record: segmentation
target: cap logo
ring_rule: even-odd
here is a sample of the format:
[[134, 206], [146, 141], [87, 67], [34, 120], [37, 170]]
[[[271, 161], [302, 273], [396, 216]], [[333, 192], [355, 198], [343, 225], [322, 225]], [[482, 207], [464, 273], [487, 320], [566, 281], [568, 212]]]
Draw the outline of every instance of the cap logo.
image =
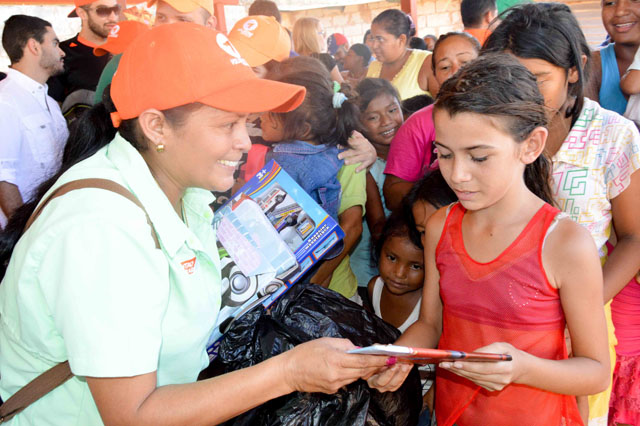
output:
[[216, 41], [218, 45], [221, 49], [232, 57], [230, 61], [232, 65], [242, 64], [248, 66], [249, 66], [245, 59], [242, 58], [240, 54], [225, 35], [219, 32], [216, 37]]
[[246, 37], [249, 38], [253, 37], [254, 33], [258, 26], [258, 22], [254, 19], [250, 19], [244, 23], [242, 28], [239, 29], [239, 32]]
[[117, 38], [120, 30], [120, 26], [116, 24], [112, 27], [108, 36], [110, 38]]

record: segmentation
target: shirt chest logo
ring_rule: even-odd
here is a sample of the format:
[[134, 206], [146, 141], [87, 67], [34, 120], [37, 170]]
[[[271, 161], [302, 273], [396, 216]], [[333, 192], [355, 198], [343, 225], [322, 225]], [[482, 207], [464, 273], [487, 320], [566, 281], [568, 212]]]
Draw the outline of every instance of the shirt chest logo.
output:
[[196, 262], [196, 257], [192, 257], [194, 258], [186, 260], [182, 262], [181, 263], [181, 264], [186, 272], [190, 275], [194, 274]]

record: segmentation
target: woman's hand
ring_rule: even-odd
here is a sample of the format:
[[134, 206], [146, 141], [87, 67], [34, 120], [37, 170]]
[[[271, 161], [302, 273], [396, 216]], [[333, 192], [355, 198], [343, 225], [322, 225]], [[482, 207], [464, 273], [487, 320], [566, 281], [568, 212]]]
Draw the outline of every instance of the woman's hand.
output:
[[321, 338], [297, 346], [284, 354], [286, 358], [283, 363], [285, 379], [292, 391], [334, 393], [344, 386], [349, 384], [359, 379], [367, 379], [376, 372], [387, 365], [387, 357], [380, 356], [347, 354], [346, 351], [357, 348], [348, 339], [326, 338]]
[[528, 355], [524, 352], [519, 350], [507, 343], [499, 342], [474, 350], [474, 352], [478, 352], [508, 354], [512, 356], [512, 361], [486, 362], [465, 361], [445, 362], [440, 363], [439, 367], [445, 369], [465, 378], [490, 391], [500, 391], [508, 385], [517, 381], [522, 373], [524, 359]]
[[369, 386], [382, 392], [395, 391], [402, 385], [409, 373], [413, 367], [413, 364], [400, 362], [395, 362], [395, 358], [389, 358], [388, 365], [383, 368], [369, 378], [368, 381]]
[[348, 165], [360, 163], [360, 165], [356, 169], [356, 173], [365, 170], [375, 162], [377, 158], [377, 152], [373, 146], [361, 133], [354, 131], [349, 139], [349, 149], [340, 153], [338, 156], [339, 159], [344, 160], [345, 164]]

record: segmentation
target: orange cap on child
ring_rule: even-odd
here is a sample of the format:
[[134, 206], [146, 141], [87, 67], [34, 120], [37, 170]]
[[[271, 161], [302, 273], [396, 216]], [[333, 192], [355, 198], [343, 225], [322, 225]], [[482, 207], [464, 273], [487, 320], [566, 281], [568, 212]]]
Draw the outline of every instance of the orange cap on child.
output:
[[144, 33], [134, 40], [124, 52], [112, 82], [111, 97], [118, 112], [111, 114], [114, 125], [118, 127], [120, 120], [136, 118], [144, 111], [151, 108], [162, 110], [197, 102], [225, 111], [247, 113], [271, 111], [286, 112], [296, 108], [304, 101], [305, 87], [257, 78], [246, 62], [224, 34], [203, 26], [191, 23], [176, 23], [156, 27]]
[[281, 61], [289, 57], [291, 49], [291, 40], [289, 35], [285, 29], [271, 16], [249, 16], [238, 21], [231, 30], [228, 35], [230, 40], [250, 66], [254, 67], [265, 64], [271, 60]]
[[122, 21], [112, 27], [106, 42], [93, 50], [95, 56], [102, 56], [108, 53], [114, 54], [114, 55], [122, 53], [131, 42], [141, 34], [151, 29], [146, 25], [137, 21]]

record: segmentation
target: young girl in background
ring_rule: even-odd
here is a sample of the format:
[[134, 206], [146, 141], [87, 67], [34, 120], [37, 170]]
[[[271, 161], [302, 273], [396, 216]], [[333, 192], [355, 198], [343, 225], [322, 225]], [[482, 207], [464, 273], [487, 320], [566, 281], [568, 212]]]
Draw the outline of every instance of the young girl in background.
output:
[[386, 222], [380, 236], [375, 245], [374, 256], [381, 275], [373, 277], [368, 284], [369, 298], [376, 315], [403, 332], [414, 322], [418, 319], [420, 307], [421, 294], [424, 278], [424, 259], [422, 247], [410, 238], [411, 231], [403, 214], [400, 210], [391, 215]]
[[[602, 277], [597, 253], [586, 230], [559, 214], [559, 210], [550, 205], [549, 166], [542, 153], [548, 133], [544, 100], [538, 90], [536, 78], [509, 54], [485, 56], [465, 66], [441, 87], [434, 111], [439, 166], [443, 176], [461, 202], [439, 210], [427, 222], [425, 237], [425, 277], [420, 317], [396, 343], [409, 346], [511, 354], [513, 360], [491, 363], [455, 361], [441, 363], [436, 376], [436, 416], [438, 426], [496, 425], [518, 424], [534, 418], [537, 425], [582, 425], [575, 396], [599, 392], [607, 387], [609, 365], [602, 297]], [[371, 385], [382, 390], [396, 389], [409, 372], [407, 367], [394, 365], [368, 380]], [[571, 332], [574, 358], [568, 358], [564, 337], [565, 325]]]
[[342, 161], [337, 159], [338, 145], [346, 146], [353, 131], [360, 128], [359, 118], [360, 114], [357, 104], [341, 91], [339, 85], [334, 85], [327, 70], [315, 59], [307, 57], [295, 57], [283, 61], [267, 73], [267, 78], [286, 83], [301, 85], [306, 88], [305, 101], [296, 109], [287, 113], [266, 113], [260, 118], [264, 141], [275, 143], [266, 158], [276, 160], [301, 186], [308, 193], [333, 217], [337, 219], [345, 233], [343, 250], [337, 257], [324, 261], [312, 278], [312, 282], [328, 287], [348, 298], [356, 296], [357, 280], [349, 265], [349, 255], [362, 233], [362, 220], [366, 199], [366, 174], [355, 172], [355, 166], [344, 166]]
[[[603, 263], [605, 309], [609, 326], [610, 355], [614, 360], [616, 340], [611, 322], [609, 300], [627, 285], [640, 268], [640, 223], [637, 219], [637, 212], [640, 208], [640, 173], [636, 172], [640, 166], [640, 136], [634, 124], [616, 113], [604, 109], [597, 103], [583, 96], [585, 70], [589, 70], [590, 50], [578, 23], [568, 6], [557, 3], [538, 3], [512, 8], [485, 43], [484, 49], [488, 51], [506, 51], [512, 54], [536, 76], [549, 114], [549, 135], [544, 153], [552, 160], [553, 198], [557, 206], [586, 228], [592, 235]], [[610, 390], [604, 393], [589, 397], [589, 419], [595, 423], [606, 423]], [[616, 249], [607, 257], [605, 244], [614, 230], [617, 238]]]
[[384, 180], [384, 170], [390, 143], [403, 122], [403, 116], [398, 94], [389, 81], [377, 78], [366, 78], [357, 86], [358, 102], [361, 113], [360, 118], [364, 134], [376, 149], [377, 155], [376, 161], [369, 169], [366, 178], [366, 189], [367, 193], [366, 208], [366, 218], [367, 226], [363, 226], [362, 236], [351, 257], [351, 265], [360, 286], [366, 287], [370, 279], [378, 273], [375, 265], [371, 263], [371, 235], [374, 240], [378, 237], [387, 217], [390, 213], [384, 206], [382, 191]]
[[[408, 118], [395, 137], [389, 153], [385, 174], [387, 175], [384, 186], [387, 207], [391, 210], [395, 210], [401, 207], [401, 201], [419, 179], [424, 175], [427, 170], [434, 168], [435, 155], [433, 151], [433, 143], [435, 136], [432, 116], [433, 106], [429, 106], [415, 112], [412, 116]], [[442, 84], [461, 67], [478, 56], [480, 49], [478, 41], [468, 33], [456, 32], [451, 32], [441, 36], [437, 41], [429, 64], [432, 68], [438, 84]]]

